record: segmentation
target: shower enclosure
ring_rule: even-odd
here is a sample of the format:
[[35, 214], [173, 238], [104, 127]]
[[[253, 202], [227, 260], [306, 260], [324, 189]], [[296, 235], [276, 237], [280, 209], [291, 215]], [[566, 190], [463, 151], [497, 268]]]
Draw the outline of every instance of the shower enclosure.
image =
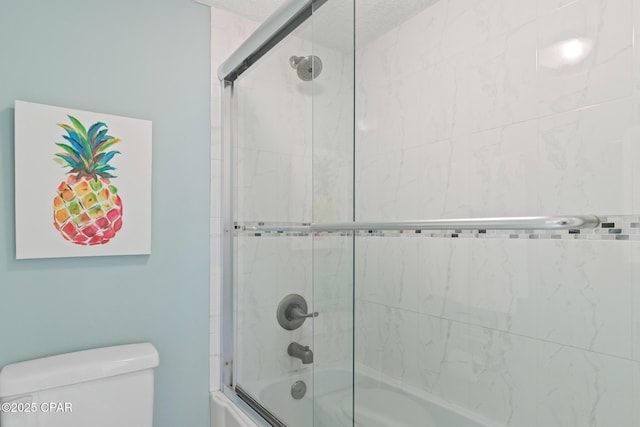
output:
[[263, 425], [341, 427], [640, 426], [640, 230], [640, 172], [634, 162], [640, 155], [638, 32], [640, 0], [506, 1], [409, 0], [400, 2], [365, 0], [290, 0], [273, 14], [218, 71], [223, 85], [224, 191], [224, 246], [222, 383], [225, 393]]

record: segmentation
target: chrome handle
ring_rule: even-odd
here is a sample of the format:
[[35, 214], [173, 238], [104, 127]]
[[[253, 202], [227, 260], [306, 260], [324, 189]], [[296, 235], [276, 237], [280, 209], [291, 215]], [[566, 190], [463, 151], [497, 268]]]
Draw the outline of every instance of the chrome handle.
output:
[[314, 318], [319, 316], [319, 312], [307, 313], [300, 308], [302, 307], [297, 306], [293, 306], [289, 312], [288, 314], [290, 319]]
[[294, 330], [302, 326], [307, 318], [319, 317], [317, 312], [307, 313], [308, 306], [305, 300], [301, 295], [295, 294], [290, 294], [283, 298], [279, 303], [276, 314], [278, 322], [285, 330]]

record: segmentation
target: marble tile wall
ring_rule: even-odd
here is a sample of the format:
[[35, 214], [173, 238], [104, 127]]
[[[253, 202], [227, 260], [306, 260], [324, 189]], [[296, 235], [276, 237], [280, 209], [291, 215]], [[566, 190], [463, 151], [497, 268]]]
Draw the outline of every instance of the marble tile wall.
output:
[[[505, 425], [590, 425], [592, 415], [595, 425], [630, 425], [636, 396], [631, 392], [633, 373], [640, 361], [633, 347], [637, 345], [638, 289], [632, 285], [638, 281], [637, 242], [623, 241], [495, 240], [395, 237], [361, 237], [356, 243], [356, 358], [358, 363], [409, 386], [422, 389]], [[584, 407], [592, 408], [594, 413], [585, 412]], [[563, 373], [567, 369], [576, 370], [570, 374]], [[584, 395], [574, 393], [584, 388]]]
[[525, 215], [589, 211], [600, 214], [629, 214], [640, 209], [637, 193], [632, 187], [634, 170], [632, 160], [638, 153], [638, 99], [632, 73], [636, 70], [631, 49], [634, 35], [632, 18], [638, 6], [636, 1], [579, 0], [568, 2], [519, 2], [519, 10], [512, 10], [513, 1], [442, 1], [366, 46], [359, 47], [356, 60], [357, 184], [356, 211], [360, 220], [459, 217], [483, 215]]
[[303, 345], [311, 345], [313, 337], [313, 322], [306, 321], [299, 329], [292, 331], [284, 330], [278, 323], [276, 317], [276, 309], [281, 299], [286, 295], [294, 293], [302, 295], [310, 302], [312, 301], [312, 243], [310, 238], [291, 237], [275, 238], [246, 238], [238, 237], [237, 242], [236, 275], [237, 279], [236, 344], [236, 382], [259, 399], [261, 391], [267, 384], [288, 377], [293, 377], [311, 369], [311, 365], [305, 365], [287, 354], [287, 347], [292, 342], [297, 342]]
[[[638, 36], [640, 0], [544, 0], [521, 2], [494, 0], [443, 0], [358, 50], [356, 60], [356, 210], [358, 221], [589, 213], [599, 215], [636, 215], [640, 213], [639, 174], [640, 142]], [[417, 387], [507, 426], [583, 426], [640, 425], [640, 414], [635, 403], [640, 397], [640, 243], [632, 241], [419, 238], [369, 236], [356, 239], [356, 362], [409, 387]]]
[[297, 78], [295, 70], [289, 64], [290, 56], [301, 55], [311, 51], [311, 41], [302, 36], [310, 31], [307, 23], [275, 47], [239, 78], [234, 86], [234, 95], [237, 99], [236, 122], [237, 154], [236, 167], [237, 220], [245, 221], [310, 222], [312, 213], [312, 153], [312, 91], [308, 82], [304, 82]]

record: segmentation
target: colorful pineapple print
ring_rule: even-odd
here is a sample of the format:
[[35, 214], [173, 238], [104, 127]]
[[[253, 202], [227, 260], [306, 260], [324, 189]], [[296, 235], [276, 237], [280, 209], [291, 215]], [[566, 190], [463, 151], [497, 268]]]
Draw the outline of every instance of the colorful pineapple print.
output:
[[116, 169], [108, 163], [119, 151], [106, 151], [121, 140], [108, 135], [108, 125], [98, 121], [87, 129], [74, 117], [68, 116], [72, 125], [58, 124], [68, 133], [62, 136], [69, 144], [55, 143], [65, 151], [56, 154], [55, 161], [69, 170], [69, 177], [59, 185], [53, 202], [54, 214], [54, 226], [66, 240], [81, 245], [94, 245], [108, 243], [122, 227], [123, 205], [117, 189], [109, 180], [116, 177], [109, 172]]

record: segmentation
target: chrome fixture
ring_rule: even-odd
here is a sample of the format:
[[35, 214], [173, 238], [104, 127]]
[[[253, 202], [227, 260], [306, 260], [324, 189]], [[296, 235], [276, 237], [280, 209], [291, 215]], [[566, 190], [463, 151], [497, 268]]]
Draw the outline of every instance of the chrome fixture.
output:
[[312, 55], [307, 56], [292, 56], [289, 61], [292, 68], [297, 69], [297, 74], [300, 79], [304, 81], [310, 81], [318, 77], [322, 70], [323, 66], [322, 62], [319, 57]]
[[300, 327], [307, 318], [318, 317], [318, 312], [307, 313], [307, 304], [305, 299], [301, 295], [295, 294], [291, 294], [286, 296], [285, 296], [279, 304], [277, 310], [277, 319], [280, 326], [287, 330], [294, 330]]
[[294, 342], [289, 344], [287, 351], [290, 356], [297, 358], [301, 360], [303, 364], [309, 364], [313, 363], [313, 353], [308, 346], [302, 346], [301, 344]]
[[299, 380], [294, 383], [291, 388], [291, 394], [294, 399], [298, 400], [304, 397], [306, 393], [307, 389], [306, 383], [303, 381]]
[[260, 231], [308, 232], [366, 231], [371, 230], [453, 230], [457, 229], [476, 230], [480, 229], [489, 230], [522, 229], [549, 230], [572, 229], [586, 229], [595, 228], [601, 223], [600, 218], [594, 215], [564, 215], [560, 216], [503, 217], [487, 218], [437, 219], [390, 222], [356, 222], [334, 223], [313, 223], [308, 225], [292, 226], [281, 226], [273, 225], [244, 227], [245, 230]]

